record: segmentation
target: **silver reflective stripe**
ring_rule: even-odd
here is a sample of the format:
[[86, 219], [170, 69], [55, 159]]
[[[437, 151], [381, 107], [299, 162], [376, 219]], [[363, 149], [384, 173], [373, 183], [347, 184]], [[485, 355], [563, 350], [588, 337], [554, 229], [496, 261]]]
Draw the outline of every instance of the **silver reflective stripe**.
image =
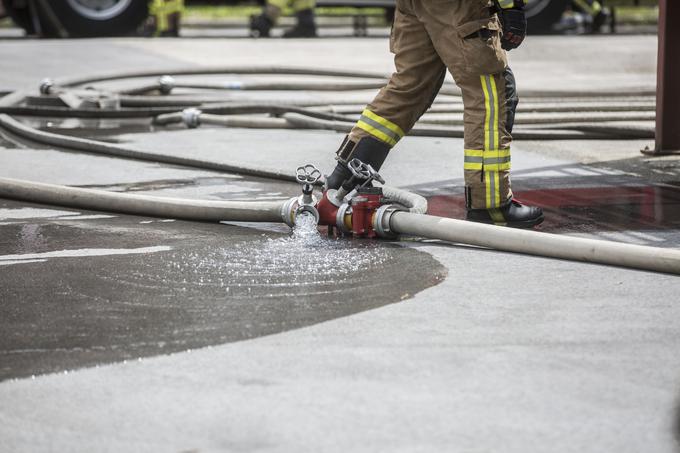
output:
[[362, 114], [359, 120], [371, 126], [380, 131], [397, 142], [401, 139], [401, 136], [393, 131], [372, 119]]
[[488, 207], [492, 208], [496, 207], [495, 192], [495, 178], [493, 173], [491, 172], [487, 172], [487, 176], [486, 181], [489, 186], [488, 188], [490, 195], [489, 197], [490, 201], [490, 206]]
[[[483, 161], [484, 164], [497, 164], [510, 162], [511, 160], [510, 156], [506, 156], [504, 157], [500, 157], [484, 158]], [[466, 157], [466, 161], [467, 163], [467, 159]]]

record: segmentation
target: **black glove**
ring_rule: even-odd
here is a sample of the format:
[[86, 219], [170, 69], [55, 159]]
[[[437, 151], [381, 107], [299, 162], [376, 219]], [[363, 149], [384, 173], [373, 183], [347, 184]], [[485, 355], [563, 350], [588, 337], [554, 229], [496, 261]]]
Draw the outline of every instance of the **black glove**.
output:
[[503, 7], [502, 4], [507, 4], [507, 1], [500, 2], [496, 1], [497, 11], [502, 25], [503, 33], [501, 39], [501, 45], [504, 50], [511, 50], [520, 46], [526, 35], [527, 27], [527, 23], [523, 7], [523, 0], [512, 2], [512, 7]]

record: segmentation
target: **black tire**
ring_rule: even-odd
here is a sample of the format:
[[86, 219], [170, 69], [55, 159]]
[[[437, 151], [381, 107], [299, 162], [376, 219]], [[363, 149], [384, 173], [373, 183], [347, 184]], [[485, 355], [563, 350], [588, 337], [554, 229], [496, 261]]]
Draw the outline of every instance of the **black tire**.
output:
[[[62, 28], [66, 30], [70, 37], [82, 37], [115, 36], [129, 35], [135, 32], [146, 19], [149, 13], [147, 0], [118, 0], [117, 4], [122, 5], [119, 10], [112, 11], [110, 14], [97, 17], [97, 11], [92, 9], [88, 12], [87, 4], [87, 0], [50, 0], [43, 3], [37, 2], [41, 9], [40, 13], [41, 21], [45, 35], [59, 36], [57, 24], [50, 20], [50, 12], [54, 15]], [[44, 4], [50, 5], [51, 12], [45, 10]]]
[[572, 0], [529, 0], [525, 10], [528, 22], [528, 34], [546, 34], [553, 32], [553, 27], [561, 18]]

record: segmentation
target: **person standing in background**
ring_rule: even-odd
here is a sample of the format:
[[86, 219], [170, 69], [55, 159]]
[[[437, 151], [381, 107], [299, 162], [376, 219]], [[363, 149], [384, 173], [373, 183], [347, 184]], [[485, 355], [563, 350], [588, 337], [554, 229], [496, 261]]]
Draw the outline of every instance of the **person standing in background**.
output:
[[250, 23], [250, 34], [254, 37], [270, 37], [270, 30], [276, 24], [284, 9], [289, 6], [293, 9], [297, 19], [296, 26], [284, 32], [283, 38], [304, 38], [317, 36], [314, 11], [316, 5], [315, 0], [267, 0], [265, 5], [261, 14], [256, 16], [251, 16]]

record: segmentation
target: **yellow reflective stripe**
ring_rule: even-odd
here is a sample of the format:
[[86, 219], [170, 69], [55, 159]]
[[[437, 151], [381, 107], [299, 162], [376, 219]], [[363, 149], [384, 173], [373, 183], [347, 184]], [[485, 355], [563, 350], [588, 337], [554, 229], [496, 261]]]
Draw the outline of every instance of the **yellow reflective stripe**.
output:
[[514, 7], [514, 0], [498, 0], [498, 4], [502, 9], [506, 9]]
[[481, 75], [481, 82], [484, 96], [485, 108], [484, 138], [484, 149], [490, 149], [490, 136], [491, 108], [490, 104], [489, 93], [487, 89], [486, 78], [487, 76]]
[[511, 167], [511, 159], [510, 148], [505, 149], [501, 149], [485, 151], [483, 150], [465, 150], [464, 163], [464, 170], [472, 170], [477, 171], [481, 170], [496, 171], [509, 171]]
[[492, 117], [493, 137], [493, 146], [490, 148], [497, 148], [500, 146], [499, 137], [499, 112], [498, 97], [498, 93], [494, 76], [489, 76], [492, 92], [492, 100], [493, 104], [492, 109], [493, 119]]
[[486, 200], [486, 208], [489, 209], [498, 207], [501, 203], [500, 190], [500, 176], [499, 172], [495, 171], [488, 171], [484, 167], [485, 183], [485, 187], [486, 191], [485, 196]]
[[511, 157], [510, 154], [510, 148], [500, 149], [485, 151], [483, 157], [483, 166], [484, 170], [493, 171], [508, 171], [510, 168]]
[[480, 171], [483, 170], [483, 164], [480, 162], [464, 162], [464, 170]]
[[392, 146], [396, 145], [397, 141], [395, 139], [365, 122], [360, 120], [356, 125], [361, 129], [367, 132], [382, 141]]
[[484, 151], [482, 150], [474, 150], [466, 149], [464, 150], [464, 154], [467, 158], [467, 156], [476, 156], [480, 157], [484, 155]]
[[492, 183], [493, 179], [489, 172], [485, 172], [484, 175], [486, 184], [485, 185], [485, 205], [487, 209], [491, 206], [492, 198]]
[[400, 127], [394, 123], [376, 114], [368, 109], [365, 109], [361, 114], [373, 120], [387, 128], [399, 136], [403, 138], [404, 132]]
[[160, 34], [160, 33], [168, 30], [170, 25], [169, 23], [168, 16], [178, 13], [182, 13], [184, 8], [184, 0], [154, 0], [149, 6], [149, 11], [150, 15], [154, 16], [156, 21], [156, 34]]
[[506, 220], [503, 215], [500, 209], [489, 209], [488, 212], [493, 222], [498, 225], [504, 225], [506, 224]]
[[298, 12], [305, 9], [311, 9], [315, 8], [316, 3], [315, 0], [293, 0], [292, 4], [292, 8], [294, 12]]
[[152, 15], [161, 14], [171, 14], [181, 12], [184, 8], [184, 0], [154, 0], [149, 7], [149, 10]]
[[[509, 162], [493, 163], [484, 163], [483, 165], [483, 169], [486, 170], [494, 172], [505, 171], [509, 171], [511, 167], [511, 163], [508, 161]], [[482, 169], [482, 165], [480, 165], [480, 170]]]
[[372, 119], [364, 115], [361, 115], [359, 122], [363, 123], [377, 130], [382, 132], [384, 135], [389, 137], [397, 143], [402, 137], [397, 134], [383, 125]]
[[362, 115], [367, 117], [385, 127], [396, 134], [400, 138], [404, 136], [404, 132], [399, 126], [384, 118], [374, 113], [368, 109], [365, 109], [362, 113]]
[[591, 6], [590, 4], [583, 0], [573, 0], [576, 5], [585, 11], [588, 15], [594, 16], [602, 10], [602, 6], [598, 1], [594, 1]]
[[494, 206], [498, 206], [501, 204], [500, 185], [500, 173], [496, 171], [493, 171], [489, 173], [492, 173], [494, 177]]
[[464, 149], [464, 170], [482, 171], [483, 167], [483, 160], [484, 150], [476, 150]]

